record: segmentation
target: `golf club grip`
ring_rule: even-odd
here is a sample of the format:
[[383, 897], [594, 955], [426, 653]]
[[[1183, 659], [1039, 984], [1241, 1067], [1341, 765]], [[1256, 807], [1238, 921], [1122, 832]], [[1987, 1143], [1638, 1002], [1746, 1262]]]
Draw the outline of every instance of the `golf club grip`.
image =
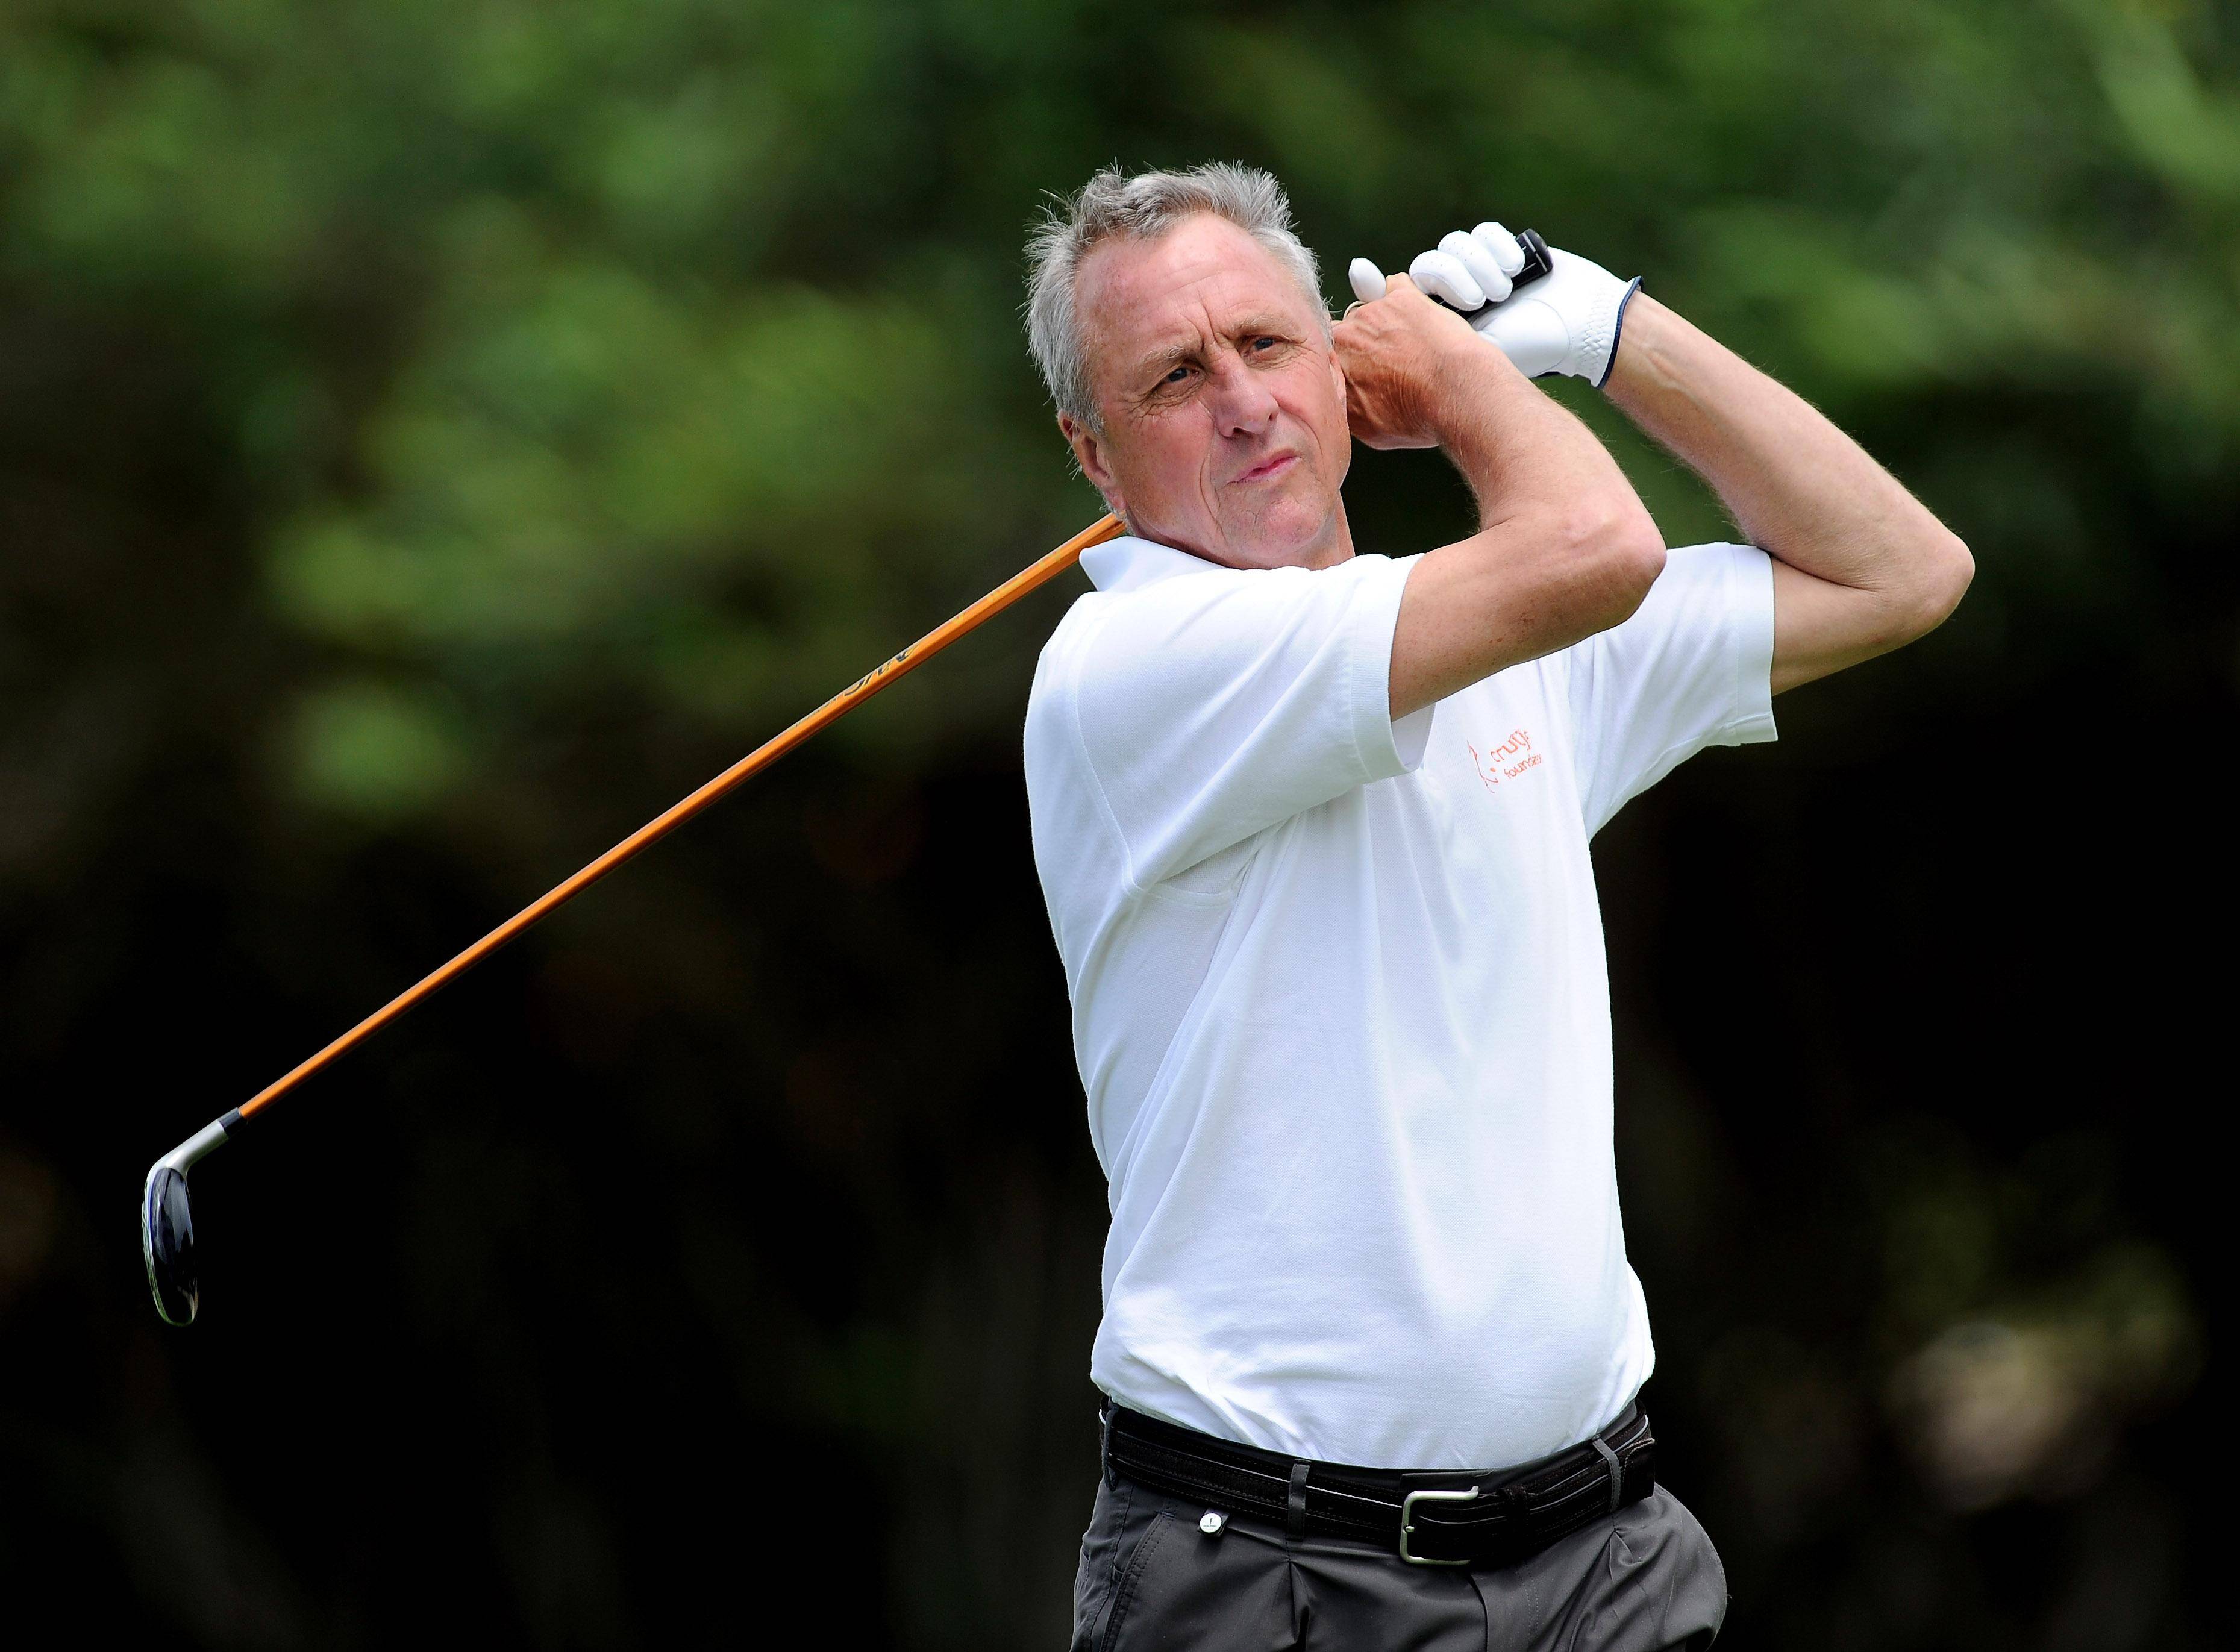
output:
[[[1515, 237], [1524, 257], [1524, 264], [1511, 278], [1511, 296], [1526, 286], [1552, 273], [1552, 258], [1547, 243], [1536, 230], [1527, 229], [1516, 233]], [[1472, 322], [1497, 306], [1497, 303], [1483, 304], [1475, 310], [1463, 311], [1442, 299], [1434, 298], [1434, 302], [1453, 310]]]
[[1075, 565], [1083, 551], [1126, 531], [1117, 516], [1107, 515], [867, 674], [564, 881], [242, 1105], [237, 1113], [244, 1120], [363, 1042], [588, 888], [709, 808], [749, 778], [977, 627]]

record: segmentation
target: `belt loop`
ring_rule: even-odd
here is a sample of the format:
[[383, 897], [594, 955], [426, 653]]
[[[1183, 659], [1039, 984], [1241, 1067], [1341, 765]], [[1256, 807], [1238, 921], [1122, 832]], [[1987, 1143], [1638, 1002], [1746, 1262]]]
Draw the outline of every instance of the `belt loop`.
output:
[[1615, 1514], [1622, 1505], [1623, 1489], [1623, 1469], [1617, 1454], [1600, 1434], [1590, 1436], [1590, 1443], [1605, 1462], [1609, 1474], [1610, 1489], [1609, 1513]]
[[1108, 1396], [1099, 1407], [1100, 1436], [1100, 1475], [1108, 1488], [1117, 1487], [1111, 1466], [1110, 1449], [1111, 1435], [1113, 1402]]
[[1310, 1465], [1307, 1461], [1295, 1461], [1290, 1473], [1287, 1505], [1286, 1535], [1293, 1543], [1303, 1540], [1306, 1534], [1307, 1509], [1305, 1493]]

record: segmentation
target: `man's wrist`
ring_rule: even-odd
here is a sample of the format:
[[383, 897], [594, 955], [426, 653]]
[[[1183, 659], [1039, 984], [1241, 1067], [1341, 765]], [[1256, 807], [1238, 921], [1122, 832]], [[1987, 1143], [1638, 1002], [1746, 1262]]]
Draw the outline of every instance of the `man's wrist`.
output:
[[1674, 312], [1638, 290], [1624, 308], [1610, 370], [1601, 384], [1604, 393], [1617, 400], [1650, 383], [1670, 385], [1670, 359], [1663, 347], [1669, 343], [1677, 326], [1684, 325]]
[[1477, 435], [1498, 411], [1504, 395], [1531, 391], [1531, 384], [1498, 347], [1473, 335], [1467, 342], [1458, 343], [1443, 354], [1430, 380], [1426, 411], [1431, 432], [1442, 447], [1451, 447], [1456, 438]]
[[1617, 355], [1623, 343], [1625, 322], [1633, 303], [1641, 292], [1642, 280], [1620, 281], [1614, 277], [1609, 283], [1615, 296], [1608, 304], [1606, 315], [1598, 311], [1590, 323], [1590, 336], [1584, 343], [1585, 360], [1566, 370], [1588, 379], [1596, 390], [1605, 389], [1615, 369]]

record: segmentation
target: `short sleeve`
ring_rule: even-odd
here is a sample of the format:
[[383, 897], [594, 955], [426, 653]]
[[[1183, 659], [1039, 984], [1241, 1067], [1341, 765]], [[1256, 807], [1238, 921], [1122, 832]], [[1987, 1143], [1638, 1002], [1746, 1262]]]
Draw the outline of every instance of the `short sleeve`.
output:
[[1169, 579], [1100, 599], [1103, 610], [1077, 654], [1070, 704], [1089, 778], [1124, 852], [1130, 883], [1143, 888], [1174, 876], [1268, 828], [1364, 784], [1404, 773], [1422, 761], [1432, 708], [1394, 722], [1390, 713], [1390, 659], [1402, 590], [1417, 559], [1359, 555], [1330, 570], [1221, 570]]
[[1774, 618], [1770, 560], [1765, 552], [1746, 545], [1715, 543], [1672, 550], [1661, 576], [1634, 616], [1566, 650], [1583, 815], [1590, 836], [1626, 803], [1704, 746], [1770, 741], [1777, 736], [1770, 703]]

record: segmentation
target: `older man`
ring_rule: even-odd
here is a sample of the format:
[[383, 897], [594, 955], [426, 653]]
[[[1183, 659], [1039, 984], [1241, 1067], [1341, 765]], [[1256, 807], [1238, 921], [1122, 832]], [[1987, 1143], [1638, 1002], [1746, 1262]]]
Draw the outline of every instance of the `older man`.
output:
[[[1092, 1376], [1106, 1396], [1105, 1465], [1077, 1579], [1076, 1646], [1641, 1649], [1708, 1644], [1725, 1610], [1724, 1574], [1701, 1527], [1654, 1479], [1651, 1434], [1636, 1398], [1654, 1362], [1643, 1298], [1626, 1259], [1614, 1176], [1609, 990], [1588, 840], [1624, 803], [1703, 745], [1772, 739], [1770, 696], [1921, 636], [1952, 610], [1972, 571], [1966, 550], [1862, 450], [1806, 404], [1641, 292], [1573, 254], [1512, 296], [1521, 249], [1490, 223], [1427, 255], [1334, 327], [1279, 187], [1266, 174], [1222, 164], [1181, 173], [1100, 174], [1034, 237], [1030, 338], [1073, 454], [1131, 532], [1083, 556], [1092, 582], [1045, 648], [1026, 719], [1026, 768], [1036, 855], [1072, 997], [1077, 1050], [1112, 1213]], [[1477, 494], [1480, 530], [1418, 556], [1357, 554], [1340, 492], [1355, 439], [1374, 447], [1440, 446]], [[1750, 541], [1670, 550], [1609, 453], [1526, 373], [1585, 376], [1716, 488]]]

